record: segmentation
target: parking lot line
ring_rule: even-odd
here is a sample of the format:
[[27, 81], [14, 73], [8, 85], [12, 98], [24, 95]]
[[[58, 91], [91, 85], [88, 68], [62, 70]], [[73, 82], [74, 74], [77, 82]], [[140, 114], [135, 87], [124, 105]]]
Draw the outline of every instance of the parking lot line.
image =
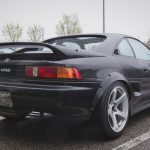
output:
[[136, 146], [149, 139], [150, 139], [150, 131], [148, 132], [147, 132], [129, 141], [125, 143], [123, 143], [123, 144], [116, 147], [111, 150], [128, 150]]

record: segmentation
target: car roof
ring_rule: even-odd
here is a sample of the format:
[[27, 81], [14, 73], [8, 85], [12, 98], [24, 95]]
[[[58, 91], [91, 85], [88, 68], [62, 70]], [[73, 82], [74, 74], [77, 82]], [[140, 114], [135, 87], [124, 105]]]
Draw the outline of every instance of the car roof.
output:
[[85, 34], [73, 35], [61, 36], [48, 39], [42, 42], [47, 43], [49, 43], [53, 41], [62, 39], [67, 38], [85, 37], [102, 37], [106, 38], [101, 44], [94, 49], [94, 51], [95, 51], [99, 52], [98, 51], [102, 52], [107, 55], [112, 55], [113, 52], [115, 47], [116, 47], [116, 46], [123, 38], [128, 37], [132, 38], [133, 37], [124, 34], [112, 33], [102, 33], [98, 34]]
[[[74, 35], [62, 36], [51, 38], [47, 40], [43, 41], [43, 43], [33, 42], [14, 42], [0, 43], [0, 46], [17, 45], [34, 45], [47, 46], [51, 46], [50, 42], [61, 39], [67, 38], [84, 37], [99, 37], [104, 38], [102, 37], [106, 38], [101, 44], [94, 49], [93, 50], [93, 51], [98, 52], [100, 52], [106, 55], [112, 55], [114, 50], [114, 47], [115, 49], [117, 45], [123, 38], [127, 37], [134, 38], [132, 37], [124, 34], [110, 33], [103, 33], [99, 34], [86, 34]], [[54, 45], [53, 47], [55, 47]]]

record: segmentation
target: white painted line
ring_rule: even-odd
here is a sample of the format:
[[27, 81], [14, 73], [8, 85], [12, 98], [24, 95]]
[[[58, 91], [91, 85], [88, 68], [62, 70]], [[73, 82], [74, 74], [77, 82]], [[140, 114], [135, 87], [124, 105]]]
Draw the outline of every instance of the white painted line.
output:
[[146, 133], [144, 133], [144, 134], [137, 137], [127, 142], [112, 149], [113, 150], [128, 150], [136, 146], [149, 139], [150, 139], [150, 131]]

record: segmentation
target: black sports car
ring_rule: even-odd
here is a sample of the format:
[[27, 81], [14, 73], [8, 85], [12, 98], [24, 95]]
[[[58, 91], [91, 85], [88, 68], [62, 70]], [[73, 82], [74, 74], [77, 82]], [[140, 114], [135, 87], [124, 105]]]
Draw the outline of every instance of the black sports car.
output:
[[7, 52], [14, 51], [11, 53], [0, 54], [0, 115], [8, 118], [22, 118], [34, 112], [40, 112], [42, 117], [46, 112], [56, 116], [77, 119], [84, 121], [89, 120], [92, 116], [102, 127], [107, 137], [114, 138], [118, 137], [123, 131], [127, 123], [129, 116], [149, 107], [150, 107], [150, 50], [141, 42], [133, 37], [117, 34], [90, 34], [86, 35], [78, 35], [58, 37], [47, 40], [42, 43], [30, 43], [26, 42], [22, 43], [0, 43], [0, 52]]

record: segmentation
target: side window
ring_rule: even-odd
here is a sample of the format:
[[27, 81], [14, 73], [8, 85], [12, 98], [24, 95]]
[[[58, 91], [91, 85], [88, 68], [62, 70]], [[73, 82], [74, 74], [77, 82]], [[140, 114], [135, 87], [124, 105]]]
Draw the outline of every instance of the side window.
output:
[[123, 39], [125, 40], [122, 40], [118, 46], [118, 49], [121, 55], [127, 56], [134, 57], [134, 54], [132, 49], [127, 40]]
[[150, 51], [144, 44], [137, 40], [130, 38], [128, 38], [128, 40], [130, 43], [135, 53], [137, 59], [150, 60]]

